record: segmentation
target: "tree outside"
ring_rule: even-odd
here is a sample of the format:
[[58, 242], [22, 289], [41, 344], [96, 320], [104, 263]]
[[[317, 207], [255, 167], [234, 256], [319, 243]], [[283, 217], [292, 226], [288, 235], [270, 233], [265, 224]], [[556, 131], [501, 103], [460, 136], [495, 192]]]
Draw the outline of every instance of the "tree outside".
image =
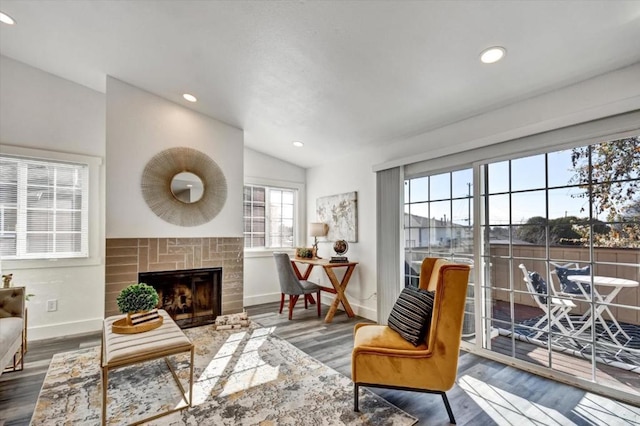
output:
[[591, 182], [590, 185], [580, 185], [584, 190], [582, 197], [588, 197], [591, 193], [594, 210], [593, 215], [606, 214], [607, 222], [611, 223], [607, 233], [594, 232], [594, 246], [640, 248], [640, 137], [636, 136], [572, 149], [572, 163], [575, 173], [570, 183]]
[[[571, 215], [563, 217], [547, 219], [541, 216], [531, 217], [515, 230], [515, 237], [534, 244], [545, 244], [547, 240], [550, 245], [587, 245], [592, 236], [594, 246], [605, 247], [640, 248], [640, 137], [632, 137], [575, 148], [571, 152], [571, 162], [573, 175], [567, 184], [578, 185], [583, 192], [573, 197], [588, 199], [591, 194], [593, 210], [591, 223], [589, 218], [588, 203], [582, 208], [580, 217]], [[606, 222], [601, 221], [596, 217], [605, 218]], [[591, 232], [590, 223], [593, 224], [593, 236]]]
[[[519, 239], [538, 245], [544, 245], [546, 242], [546, 227], [549, 226], [549, 245], [583, 245], [588, 242], [588, 218], [579, 218], [574, 216], [570, 216], [546, 220], [544, 217], [537, 216], [531, 218], [522, 226], [517, 229], [516, 234]], [[609, 235], [611, 229], [607, 224], [596, 220], [593, 227], [594, 235], [601, 236]]]

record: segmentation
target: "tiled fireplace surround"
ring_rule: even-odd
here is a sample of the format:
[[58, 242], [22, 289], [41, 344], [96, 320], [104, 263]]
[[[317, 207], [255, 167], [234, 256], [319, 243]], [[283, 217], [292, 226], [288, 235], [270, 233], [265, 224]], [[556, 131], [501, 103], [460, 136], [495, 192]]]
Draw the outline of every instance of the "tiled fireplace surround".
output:
[[222, 267], [222, 314], [227, 314], [241, 312], [243, 308], [243, 238], [114, 238], [106, 240], [106, 275], [105, 316], [118, 315], [118, 309], [115, 301], [120, 291], [130, 284], [138, 282], [138, 272], [164, 271], [201, 268]]

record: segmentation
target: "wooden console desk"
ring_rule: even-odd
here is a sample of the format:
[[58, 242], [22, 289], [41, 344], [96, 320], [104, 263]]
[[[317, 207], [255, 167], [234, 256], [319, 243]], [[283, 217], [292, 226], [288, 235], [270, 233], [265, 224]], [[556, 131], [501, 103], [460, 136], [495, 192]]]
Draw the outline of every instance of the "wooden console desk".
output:
[[[336, 294], [336, 297], [330, 307], [325, 318], [325, 322], [331, 323], [340, 303], [350, 319], [355, 315], [347, 299], [345, 291], [354, 270], [358, 262], [330, 263], [328, 259], [318, 259], [292, 258], [291, 262], [298, 279], [307, 281], [312, 271], [315, 266], [321, 266], [324, 270], [331, 283], [334, 288], [324, 287], [321, 286], [321, 290], [330, 293]], [[341, 282], [337, 277], [334, 270], [336, 268], [346, 268], [347, 268]], [[307, 265], [303, 274], [298, 267], [298, 263]], [[315, 303], [311, 295], [309, 301]]]

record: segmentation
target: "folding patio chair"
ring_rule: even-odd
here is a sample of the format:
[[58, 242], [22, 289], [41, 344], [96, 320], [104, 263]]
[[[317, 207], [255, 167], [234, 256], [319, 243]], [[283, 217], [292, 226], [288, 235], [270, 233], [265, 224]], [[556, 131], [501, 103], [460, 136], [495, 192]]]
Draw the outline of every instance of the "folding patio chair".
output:
[[[577, 262], [573, 262], [562, 264], [555, 262], [549, 261], [549, 263], [556, 268], [550, 273], [556, 276], [558, 280], [560, 291], [556, 292], [552, 285], [552, 289], [555, 294], [581, 301], [591, 302], [591, 288], [590, 284], [582, 284], [572, 281], [567, 278], [570, 275], [590, 275], [591, 272], [589, 264], [581, 269]], [[583, 321], [591, 316], [591, 307], [589, 304], [589, 307], [583, 315], [581, 316], [579, 321]]]
[[566, 278], [570, 275], [591, 275], [590, 265], [581, 268], [577, 262], [572, 262], [564, 264], [557, 263], [549, 260], [549, 264], [555, 267], [551, 274], [557, 276], [560, 287], [560, 291], [557, 294], [574, 298], [590, 300], [591, 289], [589, 284], [580, 284]]
[[[546, 321], [549, 325], [549, 333], [555, 325], [565, 336], [570, 337], [572, 333], [560, 322], [561, 318], [566, 320], [570, 329], [574, 331], [574, 326], [568, 314], [576, 306], [571, 300], [558, 298], [553, 292], [549, 293], [549, 289], [545, 280], [535, 271], [529, 272], [523, 264], [519, 264], [519, 268], [523, 271], [524, 278], [528, 291], [532, 293], [532, 296], [538, 306], [546, 314], [532, 327], [537, 329]], [[532, 338], [538, 338], [545, 330], [541, 330]]]

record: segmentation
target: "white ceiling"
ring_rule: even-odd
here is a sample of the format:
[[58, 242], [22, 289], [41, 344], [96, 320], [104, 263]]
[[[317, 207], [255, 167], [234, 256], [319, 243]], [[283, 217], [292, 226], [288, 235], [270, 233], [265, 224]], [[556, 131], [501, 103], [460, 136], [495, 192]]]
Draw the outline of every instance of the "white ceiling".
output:
[[[348, 154], [410, 136], [640, 61], [640, 1], [353, 1], [331, 2], [307, 1], [104, 1], [94, 0], [54, 1], [0, 0], [0, 9], [17, 20], [17, 26], [0, 25], [0, 53], [97, 90], [104, 91], [106, 74], [245, 130], [245, 146], [305, 167], [317, 165], [336, 155]], [[508, 50], [505, 60], [491, 66], [477, 60], [484, 47], [502, 45]], [[185, 91], [196, 95], [200, 102], [191, 105], [180, 97]], [[304, 148], [293, 148], [294, 139], [305, 143]]]

